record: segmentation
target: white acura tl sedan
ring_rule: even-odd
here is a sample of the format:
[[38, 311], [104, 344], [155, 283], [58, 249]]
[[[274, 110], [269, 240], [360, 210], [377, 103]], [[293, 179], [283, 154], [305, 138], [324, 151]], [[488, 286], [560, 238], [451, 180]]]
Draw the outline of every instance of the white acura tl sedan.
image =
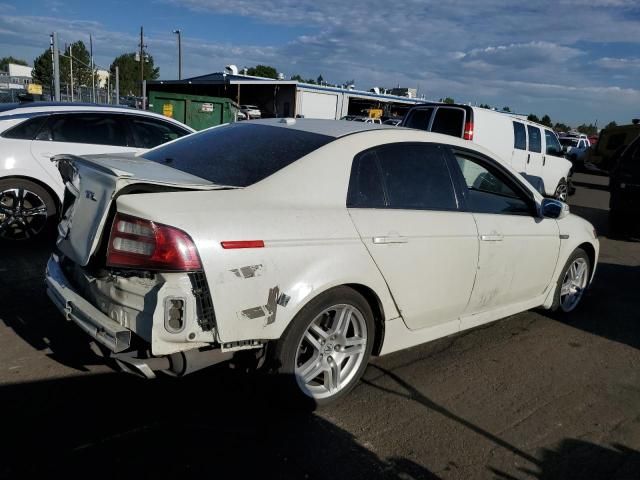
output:
[[371, 355], [384, 355], [536, 307], [571, 312], [577, 307], [594, 274], [600, 247], [593, 227], [557, 200], [545, 199], [515, 172], [492, 158], [491, 153], [467, 141], [424, 131], [351, 122], [281, 119], [232, 124], [209, 129], [138, 155], [105, 155], [89, 157], [58, 156], [56, 163], [66, 183], [63, 218], [58, 228], [57, 252], [51, 256], [46, 273], [48, 294], [66, 318], [76, 323], [124, 368], [152, 377], [159, 370], [177, 376], [230, 358], [240, 351], [286, 376], [294, 387], [323, 405], [344, 395], [357, 383]]

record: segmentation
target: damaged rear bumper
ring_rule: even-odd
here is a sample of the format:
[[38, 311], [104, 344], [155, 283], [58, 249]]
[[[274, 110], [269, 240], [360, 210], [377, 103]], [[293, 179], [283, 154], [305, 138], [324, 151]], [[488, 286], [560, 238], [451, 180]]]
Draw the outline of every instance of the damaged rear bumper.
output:
[[113, 352], [118, 353], [128, 349], [131, 345], [131, 338], [132, 332], [100, 311], [76, 292], [64, 274], [59, 262], [59, 258], [54, 252], [48, 261], [46, 271], [46, 283], [48, 296], [58, 308], [67, 320], [71, 320], [98, 342]]

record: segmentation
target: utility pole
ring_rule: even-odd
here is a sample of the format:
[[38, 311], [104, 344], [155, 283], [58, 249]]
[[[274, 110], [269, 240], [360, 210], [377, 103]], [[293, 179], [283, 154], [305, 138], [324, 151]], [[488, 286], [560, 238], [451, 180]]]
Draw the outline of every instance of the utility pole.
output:
[[115, 68], [115, 104], [119, 106], [119, 98], [120, 94], [119, 89], [119, 66], [116, 65]]
[[60, 102], [60, 80], [59, 57], [59, 52], [57, 32], [53, 32], [52, 36], [53, 52], [53, 69], [54, 91], [54, 99], [56, 102]]
[[96, 102], [95, 78], [94, 63], [93, 51], [92, 40], [92, 36], [90, 33], [90, 56], [91, 60], [90, 62], [91, 66], [92, 88], [92, 102]]
[[181, 37], [181, 33], [182, 33], [180, 29], [173, 30], [173, 34], [177, 34], [178, 42], [178, 80], [182, 80], [182, 56]]
[[72, 48], [72, 44], [70, 44], [69, 47], [70, 67], [70, 78], [71, 98], [71, 102], [74, 102], [73, 80], [73, 59]]
[[[141, 25], [140, 30], [139, 58], [140, 60], [140, 96], [143, 97], [143, 92], [144, 70], [144, 49], [145, 47], [143, 37], [143, 28]], [[142, 98], [142, 102], [144, 103], [144, 98]]]

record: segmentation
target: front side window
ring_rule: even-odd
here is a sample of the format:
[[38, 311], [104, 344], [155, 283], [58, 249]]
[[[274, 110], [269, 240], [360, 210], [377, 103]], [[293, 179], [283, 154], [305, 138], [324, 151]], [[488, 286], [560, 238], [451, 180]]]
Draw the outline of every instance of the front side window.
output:
[[467, 188], [466, 201], [469, 211], [476, 213], [522, 215], [530, 215], [531, 211], [530, 205], [516, 189], [506, 175], [494, 167], [473, 157], [459, 153], [454, 153]]
[[514, 149], [525, 150], [527, 149], [526, 129], [523, 123], [517, 122], [513, 122], [514, 136]]
[[139, 116], [131, 116], [130, 120], [133, 132], [136, 147], [149, 149], [191, 133], [168, 122], [150, 118], [146, 118]]
[[559, 142], [554, 132], [545, 129], [546, 153], [549, 155], [560, 155], [562, 150]]
[[376, 152], [385, 189], [388, 208], [401, 209], [457, 210], [457, 202], [445, 155], [441, 147], [435, 145], [398, 143], [377, 148]]
[[54, 115], [45, 127], [39, 133], [37, 139], [59, 142], [79, 143], [118, 146], [128, 146], [126, 121], [124, 117], [119, 117], [115, 115], [83, 113], [84, 114], [70, 114]]
[[4, 138], [28, 140], [33, 140], [43, 124], [48, 117], [45, 115], [44, 115], [28, 119], [9, 129], [2, 135]]
[[529, 139], [529, 151], [538, 153], [542, 153], [541, 138], [541, 133], [539, 128], [529, 125], [527, 127]]

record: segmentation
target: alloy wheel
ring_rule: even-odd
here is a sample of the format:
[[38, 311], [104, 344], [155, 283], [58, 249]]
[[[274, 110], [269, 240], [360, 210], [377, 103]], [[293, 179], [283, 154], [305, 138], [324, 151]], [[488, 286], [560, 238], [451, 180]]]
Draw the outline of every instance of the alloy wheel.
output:
[[563, 311], [568, 313], [576, 308], [582, 297], [588, 281], [588, 262], [583, 257], [579, 257], [574, 260], [566, 271], [563, 280], [560, 292], [560, 306]]
[[297, 347], [295, 361], [295, 375], [299, 386], [305, 394], [317, 399], [327, 398], [336, 395], [350, 384], [364, 360], [367, 346], [367, 326], [363, 315], [354, 305], [344, 304], [339, 304], [326, 309], [314, 318], [305, 331]]
[[46, 227], [48, 215], [47, 207], [43, 199], [37, 194], [25, 188], [11, 188], [0, 191], [0, 238], [11, 240], [22, 240], [31, 238], [37, 236]]
[[566, 202], [568, 197], [568, 187], [566, 183], [562, 182], [560, 182], [557, 187], [556, 189], [555, 196], [556, 199], [561, 201]]

